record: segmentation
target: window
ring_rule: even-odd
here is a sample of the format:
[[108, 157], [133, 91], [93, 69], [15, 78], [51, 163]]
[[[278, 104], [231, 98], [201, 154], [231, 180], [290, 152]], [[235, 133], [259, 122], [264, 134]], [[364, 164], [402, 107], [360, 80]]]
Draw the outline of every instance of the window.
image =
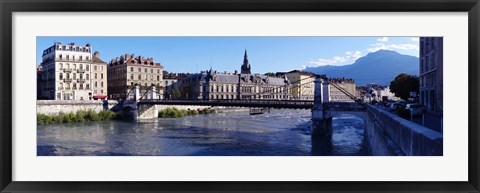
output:
[[94, 65], [94, 71], [97, 71], [97, 67], [98, 66]]
[[89, 80], [89, 74], [86, 74], [86, 79]]
[[101, 93], [104, 93], [103, 89], [102, 91], [101, 89]]
[[83, 69], [83, 64], [80, 64], [80, 69]]
[[61, 62], [59, 65], [59, 69], [62, 70], [63, 68], [63, 64]]
[[138, 71], [139, 72], [141, 72], [141, 68], [139, 66]]
[[94, 74], [94, 79], [97, 79], [97, 73]]
[[147, 68], [144, 69], [145, 73], [147, 73]]
[[63, 55], [61, 54], [60, 53], [59, 58], [62, 59]]
[[103, 77], [103, 73], [101, 73], [101, 79], [103, 79], [104, 75]]
[[73, 80], [76, 80], [76, 73], [73, 73]]
[[69, 59], [69, 55], [67, 55], [66, 57], [67, 61]]
[[131, 74], [130, 79], [133, 80], [134, 80], [134, 76], [135, 75]]
[[[160, 81], [160, 76], [157, 76], [157, 81]], [[166, 83], [168, 84], [168, 80]]]
[[[101, 86], [103, 89], [104, 84], [103, 83], [105, 82], [101, 82]], [[103, 92], [103, 91], [102, 90], [102, 92]]]
[[63, 73], [59, 73], [59, 79], [62, 80], [63, 78]]
[[157, 69], [157, 73], [160, 73], [160, 71], [161, 70]]
[[87, 63], [86, 68], [86, 70], [89, 71], [89, 65]]
[[134, 72], [134, 68], [132, 66], [131, 68], [131, 72]]
[[103, 66], [99, 67], [101, 68], [101, 71], [103, 71]]
[[73, 68], [71, 69], [75, 70], [76, 68], [76, 64], [73, 64]]
[[97, 82], [95, 82], [94, 85], [95, 89], [97, 86]]
[[80, 79], [83, 79], [83, 74], [78, 74], [80, 75]]
[[138, 80], [141, 80], [141, 75], [139, 73], [138, 78]]
[[152, 72], [150, 73], [153, 73], [153, 69], [149, 70]]
[[79, 60], [82, 61], [83, 56], [81, 56], [80, 55]]

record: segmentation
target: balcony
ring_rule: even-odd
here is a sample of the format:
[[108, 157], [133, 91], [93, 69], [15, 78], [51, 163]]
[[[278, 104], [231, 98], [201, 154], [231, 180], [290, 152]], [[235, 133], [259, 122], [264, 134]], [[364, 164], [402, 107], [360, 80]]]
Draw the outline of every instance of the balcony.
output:
[[79, 87], [79, 90], [84, 90], [84, 87]]
[[77, 87], [72, 87], [73, 90], [77, 90]]
[[62, 80], [67, 83], [73, 82], [72, 81], [72, 79], [70, 78], [66, 78]]
[[85, 79], [77, 79], [77, 82], [81, 83], [85, 83]]
[[63, 72], [72, 72], [72, 69], [63, 69]]
[[58, 90], [63, 90], [65, 88], [61, 87], [58, 87], [57, 91]]
[[80, 73], [85, 73], [85, 69], [77, 69], [77, 72]]

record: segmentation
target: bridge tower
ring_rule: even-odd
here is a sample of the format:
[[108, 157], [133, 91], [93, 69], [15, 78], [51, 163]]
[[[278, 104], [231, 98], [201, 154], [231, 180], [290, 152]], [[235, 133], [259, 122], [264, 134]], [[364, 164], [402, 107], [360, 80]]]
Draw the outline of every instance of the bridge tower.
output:
[[325, 110], [325, 106], [324, 103], [330, 102], [330, 92], [329, 83], [325, 76], [317, 76], [314, 82], [315, 82], [314, 101], [314, 105], [312, 109], [312, 135], [328, 136], [332, 136], [332, 116], [329, 112]]
[[158, 99], [155, 88], [154, 86], [151, 86], [149, 90], [145, 91], [144, 95], [140, 93], [140, 87], [139, 85], [135, 85], [133, 89], [134, 97], [134, 101], [128, 102], [125, 105], [130, 107], [132, 111], [133, 118], [134, 120], [147, 119], [158, 118], [158, 109], [156, 105], [148, 104], [139, 104], [140, 100], [145, 99]]

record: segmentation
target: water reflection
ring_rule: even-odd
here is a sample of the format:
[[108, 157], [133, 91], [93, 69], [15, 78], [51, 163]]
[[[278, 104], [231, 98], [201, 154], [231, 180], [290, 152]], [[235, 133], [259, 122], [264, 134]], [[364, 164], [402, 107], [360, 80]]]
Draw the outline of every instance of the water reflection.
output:
[[37, 135], [37, 155], [42, 156], [58, 155], [65, 156], [83, 156], [87, 155], [108, 156], [155, 156], [159, 155], [178, 156], [266, 156], [349, 155], [369, 155], [363, 146], [363, 121], [358, 118], [346, 115], [333, 118], [333, 133], [331, 138], [312, 138], [310, 134], [311, 126], [311, 112], [307, 110], [272, 110], [270, 114], [256, 115], [250, 115], [246, 112], [231, 112], [187, 117], [179, 119], [161, 119], [142, 122], [121, 122], [117, 121], [91, 122], [67, 124], [56, 124], [45, 126], [38, 126]]

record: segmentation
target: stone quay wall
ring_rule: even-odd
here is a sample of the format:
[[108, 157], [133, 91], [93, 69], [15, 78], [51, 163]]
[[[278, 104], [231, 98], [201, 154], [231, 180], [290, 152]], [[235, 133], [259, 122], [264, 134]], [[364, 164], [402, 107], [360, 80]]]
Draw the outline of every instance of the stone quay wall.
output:
[[375, 155], [396, 155], [419, 156], [443, 156], [443, 135], [440, 133], [430, 129], [404, 119], [384, 110], [378, 108], [372, 105], [368, 105], [367, 112], [371, 120], [366, 123], [366, 128], [365, 137], [369, 144], [372, 151]]
[[77, 100], [37, 100], [37, 104], [36, 107], [37, 113], [52, 115], [57, 114], [61, 112], [65, 113], [74, 112], [81, 110], [92, 110], [98, 112], [102, 110], [110, 109], [117, 105], [119, 101], [111, 100], [107, 100], [103, 101], [99, 100], [88, 101], [88, 100], [83, 101]]
[[320, 135], [322, 136], [331, 134], [332, 122], [330, 121], [333, 116], [340, 114], [351, 114], [363, 119], [365, 124], [365, 131], [364, 135], [367, 146], [373, 155], [384, 156], [400, 156], [404, 155], [411, 156], [443, 156], [443, 134], [404, 119], [390, 112], [383, 110], [372, 105], [368, 105], [366, 111], [341, 111], [316, 108], [312, 108], [312, 135]]

